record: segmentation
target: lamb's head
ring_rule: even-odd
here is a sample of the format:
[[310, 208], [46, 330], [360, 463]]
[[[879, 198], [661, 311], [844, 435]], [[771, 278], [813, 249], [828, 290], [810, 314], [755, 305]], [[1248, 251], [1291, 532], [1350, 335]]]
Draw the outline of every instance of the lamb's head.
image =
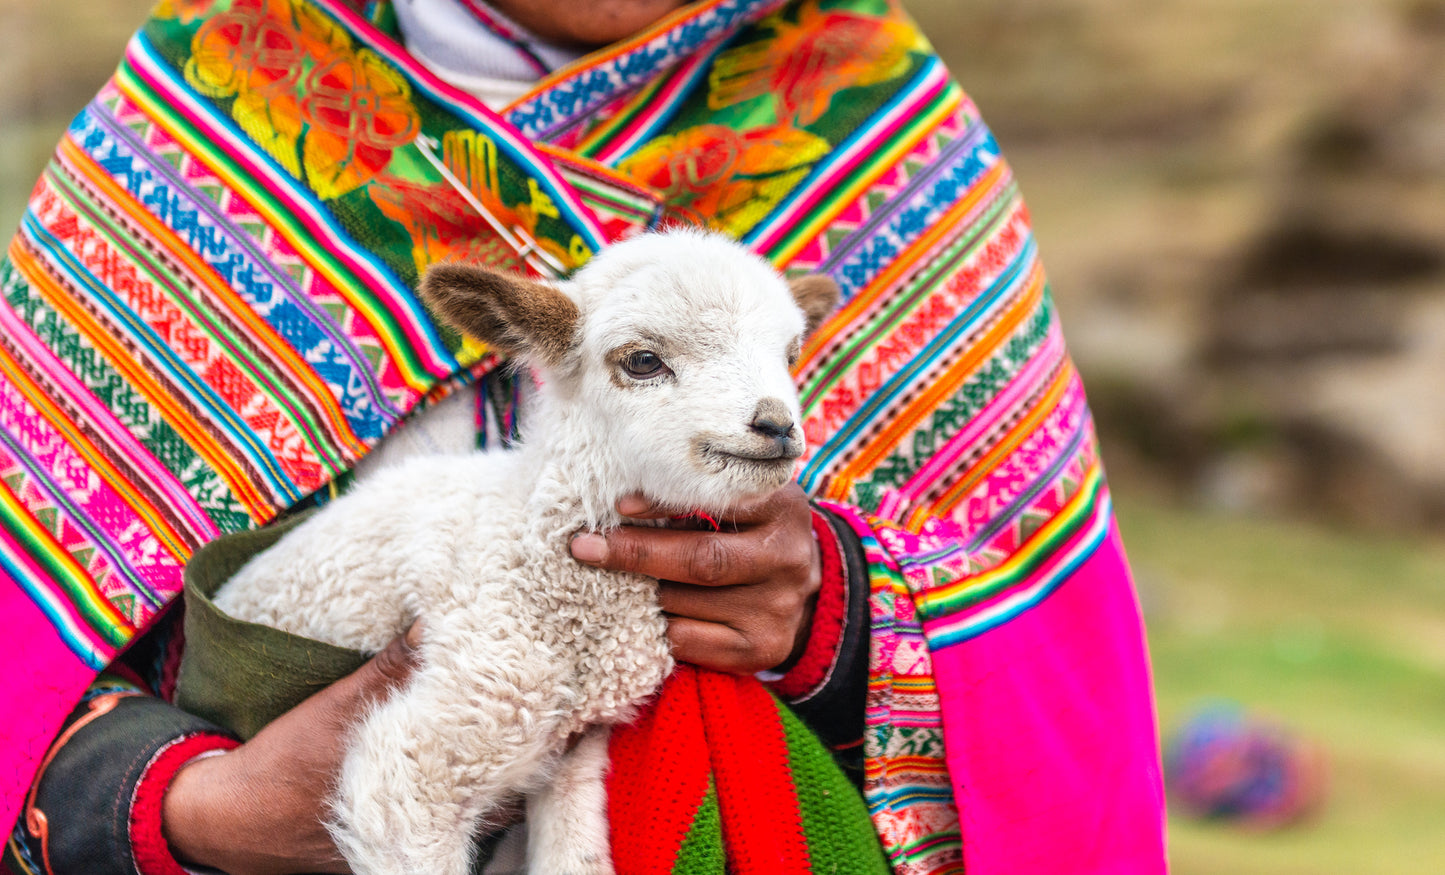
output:
[[564, 430], [587, 442], [584, 452], [602, 488], [616, 494], [594, 497], [609, 502], [633, 490], [673, 508], [721, 512], [785, 485], [804, 447], [796, 389], [790, 372], [804, 336], [835, 307], [839, 293], [835, 282], [817, 275], [786, 282], [769, 264], [724, 237], [685, 229], [639, 236], [604, 250], [569, 280], [552, 285], [474, 266], [453, 264], [434, 266], [424, 279], [421, 290], [440, 316], [463, 332], [506, 351], [537, 369], [543, 387], [540, 420], [529, 424], [528, 442], [553, 439], [535, 429]]

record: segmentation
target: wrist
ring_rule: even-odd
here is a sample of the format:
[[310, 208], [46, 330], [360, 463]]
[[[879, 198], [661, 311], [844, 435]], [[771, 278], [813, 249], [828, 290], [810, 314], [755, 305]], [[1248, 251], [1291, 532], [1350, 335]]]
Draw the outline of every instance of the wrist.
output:
[[835, 660], [843, 629], [847, 585], [836, 535], [822, 513], [812, 510], [813, 545], [817, 584], [806, 608], [793, 651], [788, 660], [767, 674], [764, 679], [770, 681], [774, 691], [785, 699], [794, 700], [807, 695], [826, 680]]
[[[209, 867], [236, 874], [225, 854], [225, 843], [217, 839], [227, 831], [221, 826], [236, 824], [236, 818], [224, 808], [227, 797], [225, 773], [228, 765], [225, 754], [207, 755], [203, 753], [184, 763], [172, 774], [161, 799], [159, 829], [163, 843], [174, 863]], [[167, 871], [163, 867], [153, 871], [157, 875]], [[142, 869], [145, 875], [152, 875], [152, 870]]]

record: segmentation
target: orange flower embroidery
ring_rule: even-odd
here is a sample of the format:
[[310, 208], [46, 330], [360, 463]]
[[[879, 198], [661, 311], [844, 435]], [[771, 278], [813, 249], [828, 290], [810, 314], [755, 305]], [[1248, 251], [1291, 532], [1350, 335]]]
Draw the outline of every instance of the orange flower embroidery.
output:
[[393, 150], [411, 143], [419, 131], [420, 121], [412, 104], [409, 84], [366, 48], [354, 53], [338, 53], [327, 63], [313, 69], [307, 79], [301, 104], [302, 115], [310, 125], [303, 146], [303, 164], [312, 187], [322, 199], [337, 197], [368, 182], [389, 163]]
[[910, 49], [926, 47], [892, 3], [893, 18], [875, 18], [844, 11], [822, 11], [817, 0], [801, 6], [797, 24], [788, 23], [779, 13], [764, 21], [775, 29], [775, 39], [736, 47], [720, 54], [710, 74], [708, 103], [715, 110], [758, 98], [773, 98], [778, 122], [804, 127], [820, 119], [830, 106], [833, 96], [843, 89], [880, 83], [898, 76], [908, 68]]
[[[470, 204], [446, 182], [413, 182], [385, 174], [368, 190], [373, 201], [382, 213], [405, 228], [412, 240], [412, 256], [419, 275], [430, 264], [451, 260], [478, 260], [492, 265], [523, 271], [528, 270], [514, 249], [503, 241]], [[585, 253], [567, 251], [557, 243], [538, 233], [538, 217], [545, 215], [556, 218], [557, 208], [539, 191], [532, 191], [531, 199], [508, 206], [497, 193], [501, 191], [496, 145], [484, 135], [473, 131], [449, 131], [442, 140], [442, 160], [455, 177], [502, 223], [512, 229], [520, 228], [543, 249], [571, 268], [585, 260]]]
[[702, 125], [654, 140], [621, 164], [619, 169], [639, 182], [662, 192], [670, 207], [700, 214], [715, 226], [740, 235], [766, 215], [830, 148], [825, 140], [807, 132], [786, 126], [765, 127], [743, 132], [717, 125]]
[[419, 131], [419, 119], [411, 102], [410, 84], [367, 49], [353, 50], [347, 33], [317, 10], [285, 0], [237, 0], [232, 8], [204, 22], [192, 41], [192, 55], [185, 68], [186, 80], [202, 94], [217, 99], [235, 97], [231, 112], [239, 126], [292, 174], [307, 181], [321, 198], [336, 198], [370, 181], [388, 164], [393, 150], [411, 142]]

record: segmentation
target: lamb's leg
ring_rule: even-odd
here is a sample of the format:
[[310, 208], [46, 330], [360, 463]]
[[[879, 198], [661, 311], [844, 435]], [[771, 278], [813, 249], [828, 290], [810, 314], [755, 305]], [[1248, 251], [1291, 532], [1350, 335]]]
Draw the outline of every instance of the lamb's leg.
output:
[[605, 780], [608, 763], [608, 727], [598, 727], [589, 731], [563, 759], [552, 781], [527, 799], [528, 871], [532, 875], [612, 875]]
[[[360, 725], [344, 763], [330, 825], [332, 836], [357, 875], [469, 875], [473, 837], [486, 815], [530, 784], [555, 756], [555, 717], [540, 718], [536, 693], [517, 688], [517, 672], [493, 667], [509, 665], [506, 659], [478, 661], [471, 677], [456, 672], [455, 651], [444, 656], [422, 650], [422, 662], [410, 684], [374, 711]], [[492, 675], [493, 683], [477, 675]]]

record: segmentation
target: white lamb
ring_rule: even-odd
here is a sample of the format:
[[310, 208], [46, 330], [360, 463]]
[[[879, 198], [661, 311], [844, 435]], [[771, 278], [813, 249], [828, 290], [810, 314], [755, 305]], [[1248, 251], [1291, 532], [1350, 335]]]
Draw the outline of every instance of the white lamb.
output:
[[787, 283], [765, 262], [723, 237], [692, 231], [640, 236], [605, 250], [570, 280], [554, 286], [470, 265], [442, 265], [427, 273], [421, 291], [442, 319], [534, 368], [541, 384], [524, 417], [527, 435], [518, 451], [415, 458], [365, 481], [245, 566], [217, 595], [216, 605], [233, 616], [371, 653], [421, 618], [420, 663], [407, 686], [373, 711], [354, 734], [332, 806], [331, 832], [357, 875], [467, 875], [474, 833], [500, 805], [527, 796], [529, 871], [537, 875], [610, 874], [604, 782], [607, 726], [627, 720], [673, 668], [653, 579], [584, 567], [570, 557], [568, 544], [580, 530], [606, 530], [621, 524], [615, 502], [633, 491], [681, 511], [704, 511], [716, 516], [785, 485], [804, 446], [791, 372], [802, 336], [836, 304], [838, 292], [831, 280], [813, 276]]

